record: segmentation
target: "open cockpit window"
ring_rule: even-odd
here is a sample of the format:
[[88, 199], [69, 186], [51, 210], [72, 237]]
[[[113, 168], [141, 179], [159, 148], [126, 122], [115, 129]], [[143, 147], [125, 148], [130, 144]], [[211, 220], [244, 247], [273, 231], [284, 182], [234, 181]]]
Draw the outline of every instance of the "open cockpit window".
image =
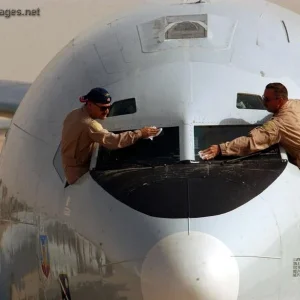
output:
[[[195, 160], [202, 161], [199, 157], [198, 152], [207, 148], [212, 145], [215, 145], [230, 141], [241, 136], [248, 136], [248, 133], [258, 125], [221, 125], [216, 126], [195, 126], [194, 129], [195, 156]], [[263, 158], [268, 159], [281, 159], [279, 147], [277, 144], [263, 151], [261, 155], [253, 156], [253, 159]], [[226, 156], [217, 156], [214, 160], [223, 160], [221, 161], [237, 158], [236, 156], [232, 157]]]
[[125, 148], [114, 150], [109, 150], [103, 147], [99, 148], [98, 156], [95, 170], [113, 170], [136, 167], [145, 167], [173, 164], [180, 161], [179, 148], [179, 127], [167, 127], [169, 128], [164, 128], [161, 134], [153, 139], [141, 139], [135, 143], [135, 144]]
[[266, 110], [265, 106], [264, 108], [262, 97], [259, 95], [254, 94], [238, 93], [237, 96], [237, 102], [236, 104], [237, 108], [242, 109], [247, 109], [262, 110]]
[[109, 113], [108, 117], [119, 116], [123, 115], [132, 114], [136, 112], [137, 111], [136, 102], [135, 98], [130, 98], [128, 99], [120, 100], [113, 103]]
[[59, 144], [59, 146], [56, 152], [54, 157], [53, 162], [54, 167], [62, 182], [66, 181], [65, 180], [65, 177], [63, 167], [61, 153], [61, 144]]

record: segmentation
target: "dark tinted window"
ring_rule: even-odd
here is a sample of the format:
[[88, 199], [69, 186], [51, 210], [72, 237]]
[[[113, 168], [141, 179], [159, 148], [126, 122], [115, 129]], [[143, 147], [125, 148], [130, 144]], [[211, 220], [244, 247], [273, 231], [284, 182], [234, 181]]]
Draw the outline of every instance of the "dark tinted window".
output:
[[237, 95], [237, 105], [236, 103], [237, 108], [242, 109], [249, 109], [262, 110], [266, 110], [263, 104], [262, 97], [258, 95], [253, 94], [249, 94], [239, 93]]
[[[194, 129], [195, 156], [195, 160], [200, 160], [198, 152], [207, 148], [212, 145], [220, 144], [234, 139], [241, 136], [247, 136], [250, 131], [259, 125], [225, 125], [221, 126], [219, 125], [217, 126], [195, 126]], [[216, 159], [227, 160], [229, 156], [219, 156], [221, 157], [216, 157]], [[278, 146], [273, 147], [276, 151], [276, 156], [279, 157]]]
[[137, 110], [136, 106], [136, 102], [135, 98], [129, 98], [131, 99], [120, 100], [113, 103], [110, 111], [108, 117], [124, 115], [131, 114], [135, 113]]
[[109, 150], [103, 147], [100, 147], [98, 157], [96, 169], [103, 170], [126, 168], [134, 166], [143, 166], [158, 165], [171, 164], [179, 161], [180, 158], [179, 153], [179, 127], [167, 127], [169, 128], [164, 128], [160, 136], [156, 137], [152, 140], [148, 139], [141, 139], [135, 144], [125, 148], [114, 150]]

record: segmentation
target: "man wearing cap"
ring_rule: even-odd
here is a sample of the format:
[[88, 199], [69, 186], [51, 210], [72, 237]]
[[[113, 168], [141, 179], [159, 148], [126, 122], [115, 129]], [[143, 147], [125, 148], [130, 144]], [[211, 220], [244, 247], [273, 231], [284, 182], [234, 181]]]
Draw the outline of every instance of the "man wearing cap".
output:
[[219, 145], [212, 145], [198, 154], [205, 160], [210, 160], [220, 154], [226, 156], [231, 155], [242, 156], [263, 150], [275, 144], [279, 143], [286, 151], [290, 157], [292, 162], [300, 168], [300, 101], [296, 100], [288, 99], [288, 92], [285, 86], [280, 83], [271, 83], [266, 86], [263, 97], [264, 104], [267, 110], [273, 114], [273, 118], [261, 126], [254, 129], [246, 136], [239, 137], [231, 141], [226, 142]]
[[91, 158], [95, 143], [99, 143], [99, 145], [110, 149], [124, 148], [133, 144], [140, 139], [154, 136], [158, 133], [159, 129], [149, 127], [145, 127], [139, 130], [133, 131], [128, 131], [117, 134], [107, 131], [96, 119], [104, 120], [108, 115], [111, 103], [111, 98], [109, 93], [103, 88], [93, 88], [87, 95], [80, 97], [80, 102], [85, 103], [83, 107], [74, 110], [68, 114], [64, 121], [63, 125], [61, 147], [62, 162], [65, 174], [67, 180], [67, 184], [73, 184], [84, 174], [88, 172]]

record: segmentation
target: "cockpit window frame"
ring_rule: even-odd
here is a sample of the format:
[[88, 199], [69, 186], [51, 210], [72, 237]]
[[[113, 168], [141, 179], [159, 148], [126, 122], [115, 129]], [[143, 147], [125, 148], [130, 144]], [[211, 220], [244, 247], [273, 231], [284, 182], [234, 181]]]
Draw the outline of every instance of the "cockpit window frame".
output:
[[[136, 98], [132, 97], [133, 98], [128, 98], [120, 100], [113, 102], [111, 108], [107, 117], [114, 117], [128, 115], [136, 114], [137, 110]], [[125, 106], [120, 108], [123, 109], [125, 108], [123, 107], [127, 107], [128, 110], [128, 106], [133, 106], [133, 111], [129, 112], [122, 113], [118, 113], [118, 110], [116, 115], [111, 113], [113, 112], [115, 107], [116, 107], [121, 104], [125, 104], [123, 105]], [[129, 104], [127, 103], [130, 102]]]
[[[257, 127], [261, 126], [261, 124], [239, 124], [237, 125], [200, 125], [194, 126], [194, 159], [200, 163], [203, 163], [203, 160], [199, 158], [198, 152], [208, 147], [213, 144], [218, 144], [227, 142], [235, 139], [241, 136], [248, 136], [251, 130], [255, 129]], [[278, 144], [277, 144], [258, 152], [272, 154], [274, 155], [269, 155], [269, 159], [274, 158], [278, 160], [282, 157]], [[220, 155], [215, 158], [214, 161], [225, 161], [230, 159], [237, 158], [237, 156], [224, 156]], [[266, 159], [268, 159], [266, 155], [265, 156], [261, 155]], [[254, 160], [258, 158], [254, 156]], [[210, 141], [210, 136], [212, 138]], [[198, 141], [195, 140], [198, 139]]]
[[[236, 103], [236, 107], [239, 109], [244, 110], [255, 110], [266, 111], [266, 109], [263, 104], [263, 100], [261, 95], [249, 93], [237, 93]], [[249, 99], [244, 101], [244, 103], [241, 99], [241, 97], [249, 98]], [[247, 102], [251, 98], [252, 96], [252, 99], [253, 103]], [[253, 105], [256, 104], [256, 107], [248, 107], [252, 105]], [[243, 103], [244, 107], [240, 107]], [[255, 100], [256, 97], [257, 101], [253, 101]]]
[[[103, 171], [114, 170], [120, 168], [127, 168], [124, 166], [128, 163], [129, 165], [150, 166], [155, 166], [171, 164], [180, 162], [180, 126], [167, 126], [163, 128], [162, 126], [163, 130], [159, 137], [155, 137], [152, 141], [149, 139], [142, 139], [130, 146], [123, 148], [111, 150], [100, 146], [94, 150], [90, 167], [90, 171], [92, 170]], [[145, 161], [144, 155], [142, 150], [148, 149], [148, 146], [153, 146], [152, 150], [159, 149], [162, 141], [160, 139], [165, 136], [168, 139], [172, 139], [175, 146], [174, 150], [175, 152], [173, 156], [164, 155], [164, 151], [167, 151], [165, 147], [160, 149], [164, 149], [161, 156], [153, 154], [153, 156], [149, 156], [149, 161]], [[136, 158], [136, 161], [131, 160], [130, 151], [141, 153], [136, 157], [135, 155], [131, 156]], [[113, 163], [119, 161], [123, 161], [124, 165], [116, 168]], [[122, 132], [126, 132], [128, 130], [122, 130], [120, 131], [112, 131], [113, 133], [118, 134]], [[105, 157], [110, 157], [111, 161], [105, 161]], [[159, 163], [162, 158], [163, 162]], [[132, 132], [136, 129], [131, 129]], [[167, 144], [171, 146], [170, 142]], [[149, 144], [147, 147], [147, 143]]]
[[61, 153], [61, 143], [59, 143], [59, 144], [56, 151], [52, 161], [52, 163], [57, 174], [63, 184], [67, 183], [66, 182], [66, 180], [63, 168]]

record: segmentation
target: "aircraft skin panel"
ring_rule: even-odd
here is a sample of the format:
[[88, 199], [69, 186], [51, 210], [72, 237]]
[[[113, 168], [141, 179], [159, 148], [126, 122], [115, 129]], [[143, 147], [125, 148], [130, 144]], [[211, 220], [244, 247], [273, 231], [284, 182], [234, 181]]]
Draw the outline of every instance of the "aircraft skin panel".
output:
[[[155, 238], [157, 242], [165, 236], [172, 235], [172, 232], [176, 232], [185, 231], [189, 228], [187, 220], [172, 221], [172, 225], [164, 219], [150, 218], [140, 214], [140, 219], [133, 222], [128, 222], [135, 220], [138, 214], [130, 209], [123, 206], [124, 212], [121, 205], [112, 197], [106, 198], [102, 196], [98, 184], [93, 181], [87, 173], [77, 188], [70, 187], [66, 189], [65, 201], [60, 202], [60, 209], [58, 210], [62, 216], [57, 217], [63, 223], [67, 222], [77, 232], [86, 234], [89, 240], [97, 241], [106, 248], [108, 245], [108, 252], [113, 262], [117, 262], [112, 258], [121, 256], [120, 261], [126, 261], [127, 268], [136, 268], [140, 267], [141, 259], [133, 259], [143, 257], [155, 242], [147, 241], [151, 236]], [[224, 240], [224, 236], [229, 236], [234, 237], [229, 233], [235, 231], [235, 236], [239, 236], [234, 220], [239, 224], [240, 234], [241, 238], [247, 232], [247, 228], [252, 228], [253, 224], [257, 224], [256, 218], [251, 217], [250, 211], [262, 213], [258, 218], [264, 220], [265, 230], [262, 231], [259, 225], [257, 231], [268, 235], [270, 239], [270, 228], [277, 229], [271, 213], [267, 210], [263, 212], [261, 203], [263, 199], [254, 200], [240, 209], [227, 214], [216, 217], [199, 219], [200, 224], [194, 225], [192, 220], [190, 230], [193, 231], [207, 232], [204, 228], [209, 228], [209, 233], [213, 236], [218, 237], [217, 232], [222, 236], [222, 241], [229, 246], [235, 255], [243, 257], [254, 256], [263, 251], [257, 251], [244, 253], [240, 252], [235, 252], [232, 244], [228, 240]], [[54, 232], [60, 236], [64, 242], [64, 238], [62, 233], [63, 229], [53, 231], [53, 227], [61, 225], [53, 220], [50, 224], [45, 219], [40, 226], [44, 229], [49, 239]], [[119, 220], [120, 229], [122, 240], [118, 239], [119, 243], [129, 248], [116, 248], [113, 244], [109, 251], [111, 236], [119, 235], [115, 220]], [[277, 253], [267, 253], [269, 258], [274, 259], [280, 259], [278, 255], [280, 252], [278, 247]], [[94, 204], [89, 204], [89, 200], [88, 195], [98, 195], [97, 199], [89, 198]], [[277, 230], [275, 230], [273, 240], [279, 242]], [[94, 217], [87, 209], [92, 206], [95, 213]], [[151, 234], [144, 235], [146, 228], [151, 228]], [[102, 234], [99, 234], [98, 228], [107, 228]], [[168, 232], [165, 231], [158, 233], [160, 228], [169, 228]], [[232, 215], [238, 214], [242, 219], [242, 222]], [[246, 211], [249, 218], [249, 224], [245, 219]], [[134, 242], [128, 243], [129, 240], [137, 240], [139, 246]], [[257, 234], [253, 230], [253, 238], [257, 239]], [[245, 242], [254, 245], [258, 245], [255, 242], [249, 243], [249, 238]], [[143, 244], [144, 250], [138, 242], [144, 240]], [[55, 253], [50, 252], [50, 257], [55, 258]], [[271, 222], [268, 227], [266, 219], [269, 218]], [[82, 223], [85, 223], [85, 233], [82, 228]], [[96, 218], [100, 214], [107, 218]], [[145, 224], [145, 229], [141, 228], [141, 224]], [[260, 239], [266, 241], [266, 238], [260, 236]], [[101, 205], [98, 212], [96, 209], [98, 205]], [[92, 220], [93, 222], [87, 224], [87, 220]], [[98, 199], [106, 199], [105, 203]], [[251, 210], [248, 205], [254, 206]], [[245, 229], [240, 225], [245, 224]], [[229, 232], [224, 235], [224, 230]], [[55, 269], [55, 264], [50, 267]], [[158, 228], [157, 234], [154, 228]], [[60, 260], [58, 265], [63, 264]], [[213, 227], [209, 223], [213, 222]], [[214, 228], [216, 232], [210, 230]], [[238, 247], [243, 247], [240, 243]], [[134, 239], [135, 233], [138, 234]], [[232, 229], [229, 227], [232, 223]], [[67, 238], [65, 241], [68, 245]], [[245, 211], [244, 214], [241, 209]], [[111, 223], [109, 226], [109, 219]]]
[[[281, 251], [282, 255], [281, 264], [281, 269], [279, 274], [280, 278], [281, 286], [279, 295], [279, 299], [295, 299], [297, 298], [296, 294], [299, 293], [299, 270], [298, 263], [299, 259], [298, 250], [300, 246], [298, 219], [299, 221], [299, 195], [293, 187], [293, 183], [299, 177], [299, 169], [293, 165], [289, 165], [284, 172], [282, 176], [277, 179], [276, 183], [269, 189], [265, 190], [262, 196], [267, 202], [276, 220], [280, 235]], [[293, 278], [290, 282], [286, 278]]]
[[[179, 220], [170, 224], [168, 220], [162, 219], [152, 218], [145, 218], [144, 214], [139, 214], [124, 205], [121, 204], [112, 197], [107, 197], [107, 193], [103, 191], [103, 196], [101, 196], [101, 189], [98, 184], [91, 179], [89, 175], [82, 178], [82, 184], [77, 185], [77, 188], [71, 187], [65, 189], [64, 201], [60, 201], [58, 197], [54, 197], [51, 203], [61, 213], [58, 217], [59, 222], [52, 221], [47, 226], [47, 221], [42, 221], [40, 227], [49, 238], [54, 232], [60, 236], [63, 229], [53, 231], [53, 223], [58, 225], [66, 222], [77, 232], [84, 234], [90, 240], [97, 244], [103, 244], [105, 248], [108, 247], [107, 251], [113, 262], [124, 261], [128, 261], [126, 265], [140, 266], [140, 258], [143, 258], [147, 252], [156, 242], [148, 238], [153, 236], [157, 242], [164, 237], [180, 231], [186, 231], [189, 229], [187, 220]], [[120, 244], [130, 248], [117, 248], [113, 245], [109, 246], [109, 242], [112, 236], [119, 236], [115, 220], [119, 220], [119, 229], [122, 233], [123, 242], [119, 240]], [[235, 224], [231, 230], [229, 227], [230, 222], [227, 218], [217, 226], [216, 217], [212, 218], [215, 228], [220, 234], [220, 228], [227, 228], [229, 232], [236, 231]], [[202, 226], [191, 227], [191, 231], [198, 231], [205, 232], [205, 222], [209, 221], [209, 218], [203, 218]], [[263, 232], [270, 234], [270, 228], [276, 228], [271, 221], [270, 227]], [[230, 246], [231, 251], [235, 251], [229, 240], [223, 241]], [[107, 228], [101, 237], [98, 228]], [[57, 264], [54, 259], [54, 264], [51, 269], [63, 263], [59, 260]], [[253, 212], [262, 211], [262, 207], [253, 208]], [[145, 235], [146, 228], [151, 228], [151, 234]], [[11, 147], [13, 139], [9, 139], [7, 147]], [[53, 260], [56, 254], [50, 251], [50, 256]], [[237, 224], [241, 224], [244, 222], [247, 229], [251, 226], [244, 221]], [[94, 217], [89, 210], [88, 207], [93, 207]], [[245, 230], [239, 225], [241, 231], [241, 235], [245, 234]], [[161, 228], [169, 228], [168, 232], [159, 230]], [[85, 232], [81, 230], [83, 222], [85, 225]], [[143, 247], [136, 243], [143, 240]], [[217, 236], [215, 232], [208, 231], [211, 235]], [[266, 222], [266, 215], [262, 215], [262, 219]], [[51, 207], [48, 207], [47, 213], [51, 213]], [[128, 243], [129, 240], [135, 240], [138, 242]], [[99, 214], [105, 216], [105, 218], [98, 218]], [[230, 220], [236, 219], [227, 214]], [[88, 195], [92, 196], [90, 205]], [[248, 212], [247, 206], [241, 207]], [[145, 228], [141, 229], [141, 224], [145, 224]], [[140, 220], [134, 221], [138, 215]], [[250, 218], [252, 222], [256, 222], [254, 218]], [[158, 233], [155, 232], [154, 228], [158, 228]], [[26, 218], [28, 223], [29, 218], [27, 213]], [[23, 141], [26, 134], [22, 132], [23, 136]], [[258, 252], [250, 253], [255, 256]], [[7, 191], [3, 195], [10, 195]], [[21, 138], [14, 135], [19, 141]], [[128, 229], [123, 225], [127, 223]], [[256, 201], [249, 202], [253, 205]], [[225, 218], [226, 214], [219, 217]], [[206, 225], [211, 230], [212, 226]], [[137, 237], [133, 238], [136, 231]], [[97, 195], [96, 199], [91, 195]], [[87, 223], [87, 219], [93, 221]], [[51, 195], [49, 192], [44, 195]], [[277, 256], [269, 253], [270, 256]], [[40, 200], [43, 204], [45, 200]], [[237, 213], [238, 209], [232, 213]], [[20, 218], [24, 216], [20, 213]], [[240, 213], [242, 218], [244, 213]], [[41, 208], [36, 209], [38, 212]], [[120, 256], [119, 260], [115, 259]], [[41, 199], [40, 195], [37, 199]], [[275, 233], [275, 241], [276, 239], [276, 231]], [[47, 169], [44, 173], [47, 174]], [[98, 201], [102, 199], [105, 201]], [[97, 205], [99, 207], [97, 212]], [[130, 220], [135, 222], [128, 222]], [[42, 182], [43, 174], [41, 177]]]
[[[58, 200], [62, 198], [54, 197], [46, 212], [51, 213], [51, 206], [56, 208], [59, 213], [55, 220], [46, 220], [50, 217], [45, 217], [46, 211], [40, 214], [39, 229], [50, 239], [53, 234], [56, 239], [61, 239], [63, 248], [69, 248], [72, 240], [68, 241], [69, 232], [64, 238], [64, 229], [55, 229], [56, 227], [61, 228], [66, 222], [72, 228], [70, 232], [82, 234], [90, 241], [94, 241], [90, 247], [101, 244], [107, 252], [113, 263], [126, 261], [126, 268], [139, 269], [147, 251], [164, 237], [169, 236], [177, 232], [204, 232], [221, 239], [231, 250], [237, 258], [237, 262], [243, 264], [242, 257], [258, 257], [262, 255], [265, 260], [280, 259], [280, 250], [278, 233], [274, 217], [264, 202], [264, 197], [258, 197], [242, 207], [223, 215], [193, 220], [189, 224], [188, 220], [173, 220], [171, 225], [170, 220], [148, 217], [133, 210], [120, 203], [112, 197], [107, 197], [107, 193], [101, 189], [97, 183], [87, 174], [82, 179], [77, 187], [69, 187], [65, 189], [64, 201]], [[51, 276], [59, 275], [57, 270], [66, 270], [67, 274], [72, 274], [73, 269], [80, 268], [75, 264], [76, 258], [62, 269], [63, 262], [57, 258], [55, 247], [59, 247], [60, 244], [55, 246], [53, 250], [49, 249], [50, 258], [54, 262], [50, 269], [54, 270]], [[277, 251], [273, 252], [276, 247], [270, 252], [266, 253], [262, 250], [250, 251], [250, 247], [243, 248], [241, 241], [233, 237], [239, 236], [243, 237], [247, 232], [247, 239], [243, 239], [247, 245], [262, 246], [277, 243]], [[121, 236], [118, 241], [123, 247], [116, 247], [113, 243], [110, 247], [111, 236]], [[234, 250], [234, 245], [227, 239], [223, 238], [227, 236], [233, 239], [237, 246], [247, 250], [246, 252]], [[253, 229], [253, 225], [257, 225], [258, 229], [252, 231], [254, 242], [249, 241], [249, 228]], [[49, 285], [46, 293], [51, 294], [56, 286], [54, 282]], [[257, 219], [264, 219], [264, 228], [262, 229]], [[265, 241], [265, 244], [255, 243], [258, 238], [260, 232], [259, 240]], [[18, 215], [20, 219], [25, 218], [21, 211]], [[2, 195], [9, 195], [10, 193], [2, 190]], [[88, 207], [93, 207], [94, 217]], [[26, 223], [31, 218], [26, 214]], [[78, 275], [76, 275], [75, 286], [78, 282]], [[106, 228], [101, 234], [99, 228]], [[258, 218], [252, 217], [251, 210]], [[147, 228], [152, 230], [146, 235]], [[8, 148], [13, 139], [9, 139]], [[275, 230], [272, 237], [270, 230]], [[35, 211], [43, 210], [42, 206]], [[72, 287], [72, 279], [70, 275], [70, 283]], [[267, 237], [260, 236], [263, 232]], [[271, 221], [268, 226], [267, 218]], [[239, 275], [242, 283], [243, 276]], [[105, 217], [98, 218], [99, 214]], [[142, 239], [142, 248], [139, 244]], [[267, 207], [264, 212], [262, 207]], [[85, 229], [81, 225], [85, 223]], [[40, 201], [44, 204], [45, 199]], [[134, 282], [133, 287], [138, 283]], [[262, 216], [257, 216], [258, 212]], [[249, 219], [245, 219], [246, 214]], [[140, 224], [144, 224], [143, 229]], [[240, 230], [240, 235], [236, 230]], [[48, 193], [44, 195], [52, 195]], [[96, 199], [93, 195], [97, 195]]]
[[[121, 19], [103, 28], [95, 29], [81, 38], [77, 38], [67, 45], [52, 62], [48, 64], [22, 101], [22, 114], [16, 113], [14, 120], [16, 124], [28, 132], [43, 139], [51, 144], [59, 142], [60, 127], [64, 117], [70, 109], [80, 106], [76, 100], [83, 90], [88, 90], [97, 84], [109, 88], [113, 85], [125, 85], [131, 92], [130, 97], [139, 96], [138, 101], [149, 102], [154, 93], [138, 95], [139, 87], [145, 87], [144, 80], [150, 80], [142, 77], [139, 83], [139, 74], [145, 70], [149, 74], [152, 89], [157, 90], [157, 94], [173, 89], [186, 92], [192, 87], [196, 89], [189, 100], [194, 101], [202, 87], [212, 85], [216, 87], [204, 95], [207, 100], [212, 92], [218, 100], [221, 96], [225, 108], [230, 107], [237, 92], [244, 92], [248, 90], [260, 94], [264, 86], [269, 82], [281, 77], [289, 87], [290, 97], [296, 97], [298, 93], [297, 76], [293, 77], [299, 68], [297, 59], [291, 59], [287, 62], [288, 58], [297, 57], [298, 45], [272, 38], [274, 21], [277, 28], [282, 25], [282, 19], [288, 19], [289, 14], [284, 10], [280, 18], [275, 15], [268, 28], [268, 9], [263, 4], [250, 6], [246, 15], [243, 4], [227, 2], [223, 4], [217, 3], [200, 5], [199, 13], [210, 15], [221, 15], [238, 22], [230, 47], [220, 51], [214, 48], [206, 54], [207, 49], [202, 47], [192, 47], [188, 39], [185, 46], [174, 49], [153, 54], [142, 53], [137, 30], [138, 24], [153, 20], [158, 15], [157, 11], [146, 12], [147, 18], [142, 14], [129, 20]], [[194, 5], [166, 6], [159, 13], [160, 17], [165, 10], [165, 16], [198, 14], [198, 8]], [[101, 55], [113, 63], [122, 59], [122, 67], [119, 72], [107, 73]], [[190, 74], [190, 85], [184, 83], [188, 78], [184, 72], [181, 77], [182, 64], [168, 70], [168, 64], [180, 63], [197, 68]], [[113, 42], [116, 47], [113, 51], [107, 52], [105, 36], [110, 32], [117, 42]], [[140, 124], [142, 119], [149, 123], [148, 114], [141, 110], [132, 121], [132, 126]], [[117, 37], [124, 34], [128, 36], [135, 36], [134, 43], [129, 44]], [[123, 94], [115, 92], [111, 87], [111, 93], [113, 100], [123, 99]], [[135, 53], [134, 59], [123, 59], [124, 51]], [[60, 109], [55, 115], [46, 113], [52, 109], [53, 105], [60, 105]], [[222, 119], [218, 115], [212, 114], [216, 118], [210, 121], [218, 124]], [[172, 100], [179, 106], [182, 100], [179, 96]], [[194, 108], [197, 112], [203, 107], [200, 101]], [[266, 15], [267, 20], [262, 17], [261, 25], [256, 25], [261, 15]], [[218, 35], [213, 34], [209, 39], [218, 42]], [[161, 111], [159, 107], [153, 107], [154, 116]], [[239, 79], [235, 85], [236, 90], [232, 89], [228, 90], [237, 78]], [[159, 78], [160, 72], [165, 72], [163, 83]], [[26, 115], [32, 112], [32, 119], [29, 123]], [[126, 81], [131, 77], [135, 84]], [[209, 99], [213, 106], [216, 100]], [[238, 111], [232, 117], [238, 118]], [[47, 135], [48, 130], [52, 131], [52, 135]], [[279, 50], [281, 59], [277, 59]], [[212, 113], [209, 106], [208, 115]], [[261, 40], [264, 44], [258, 45]], [[52, 99], [47, 100], [50, 94]], [[156, 69], [151, 73], [152, 67]], [[281, 35], [286, 34], [281, 30]], [[219, 60], [225, 55], [224, 60]], [[120, 126], [126, 125], [120, 122]]]
[[[95, 27], [70, 42], [46, 67], [30, 88], [13, 118], [0, 158], [0, 300], [36, 299], [67, 300], [97, 299], [116, 300], [202, 300], [295, 300], [299, 298], [300, 257], [299, 198], [297, 186], [299, 182], [299, 169], [278, 153], [273, 161], [269, 152], [260, 160], [247, 160], [222, 168], [218, 161], [213, 164], [195, 161], [195, 127], [256, 126], [271, 116], [267, 111], [259, 109], [244, 109], [236, 107], [238, 93], [260, 96], [266, 84], [277, 80], [288, 86], [290, 98], [296, 98], [300, 94], [298, 56], [299, 46], [295, 40], [296, 25], [300, 23], [299, 16], [262, 1], [245, 4], [229, 1], [217, 2], [188, 5], [159, 5], [105, 25]], [[84, 175], [76, 184], [66, 187], [58, 171], [63, 167], [55, 165], [60, 142], [62, 123], [67, 113], [80, 105], [79, 98], [97, 84], [109, 89], [114, 101], [135, 98], [137, 106], [137, 113], [106, 118], [103, 127], [114, 131], [140, 128], [144, 126], [177, 127], [179, 144], [178, 164], [160, 166], [160, 172], [137, 165], [135, 176], [128, 168], [122, 173], [109, 170], [105, 176], [96, 169]], [[205, 22], [207, 14], [209, 41], [164, 41], [157, 45], [153, 42], [153, 29], [157, 29], [155, 38], [163, 38], [156, 20], [163, 17], [163, 22], [194, 15], [196, 20]], [[162, 189], [148, 192], [147, 183], [156, 184], [166, 179], [171, 183]], [[292, 20], [286, 23], [287, 32], [292, 25], [289, 43], [281, 20]], [[185, 189], [179, 186], [190, 177], [193, 183]], [[208, 130], [208, 136], [216, 139], [223, 136]], [[170, 36], [182, 33], [180, 27], [169, 32]], [[198, 167], [196, 179], [202, 178], [201, 184], [190, 175]], [[248, 189], [241, 189], [240, 182], [248, 183]], [[175, 203], [185, 197], [181, 209]], [[169, 218], [165, 212], [176, 214], [176, 218]], [[226, 178], [238, 181], [226, 185]], [[135, 200], [128, 196], [138, 190]], [[197, 24], [190, 27], [185, 24], [183, 28], [199, 28]], [[144, 28], [142, 40], [138, 28]], [[218, 211], [220, 203], [226, 208]], [[274, 35], [274, 28], [278, 28], [278, 35]], [[213, 186], [209, 189], [204, 179]]]
[[[266, 258], [254, 257], [239, 257], [235, 259], [237, 259], [240, 269], [247, 269], [249, 272], [244, 276], [240, 278], [240, 288], [239, 299], [243, 300], [256, 299], [263, 299], [267, 300], [276, 299], [281, 299], [277, 297], [280, 293], [281, 285], [281, 280], [279, 275], [281, 267], [281, 260], [279, 259]], [[251, 276], [256, 276], [256, 283], [251, 282]], [[285, 295], [282, 299], [286, 299]]]

